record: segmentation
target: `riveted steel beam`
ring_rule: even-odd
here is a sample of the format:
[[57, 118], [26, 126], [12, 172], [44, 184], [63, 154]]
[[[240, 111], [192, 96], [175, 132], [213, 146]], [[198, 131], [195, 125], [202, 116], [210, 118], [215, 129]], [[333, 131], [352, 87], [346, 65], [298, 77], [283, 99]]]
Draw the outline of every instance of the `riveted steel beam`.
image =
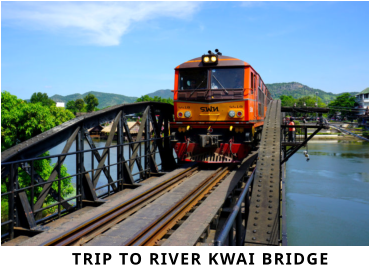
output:
[[263, 128], [259, 151], [258, 161], [257, 163], [255, 177], [252, 189], [252, 195], [250, 204], [245, 243], [247, 245], [279, 245], [279, 213], [280, 191], [280, 178], [281, 126], [281, 105], [279, 100], [274, 100], [269, 103], [266, 118]]

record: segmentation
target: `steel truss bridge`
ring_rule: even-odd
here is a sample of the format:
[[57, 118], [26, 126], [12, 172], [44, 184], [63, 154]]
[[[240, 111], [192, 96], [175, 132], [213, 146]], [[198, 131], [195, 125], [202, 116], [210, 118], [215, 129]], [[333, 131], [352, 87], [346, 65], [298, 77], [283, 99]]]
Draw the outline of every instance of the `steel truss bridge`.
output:
[[[280, 101], [274, 100], [269, 105], [259, 147], [239, 165], [207, 167], [196, 164], [177, 164], [170, 141], [169, 122], [173, 120], [173, 105], [151, 102], [119, 105], [78, 117], [2, 152], [2, 184], [7, 190], [1, 194], [3, 204], [7, 205], [9, 214], [1, 220], [2, 245], [287, 245], [285, 215], [285, 162], [323, 128], [328, 127], [322, 123], [314, 126], [295, 125], [304, 132], [291, 142], [286, 139], [289, 126], [284, 124], [283, 119], [286, 112], [311, 112], [326, 113], [329, 109], [311, 108], [307, 109], [281, 108]], [[109, 121], [114, 121], [104, 147], [96, 147], [87, 129]], [[126, 114], [141, 113], [142, 119], [135, 142], [128, 127]], [[37, 170], [41, 161], [55, 162], [49, 176], [41, 176]], [[62, 153], [45, 157], [41, 155], [64, 142]], [[66, 180], [73, 181], [73, 192], [65, 197], [63, 193], [63, 184]], [[63, 164], [66, 160], [75, 165], [63, 175]], [[307, 128], [316, 128], [312, 135], [307, 135]]]

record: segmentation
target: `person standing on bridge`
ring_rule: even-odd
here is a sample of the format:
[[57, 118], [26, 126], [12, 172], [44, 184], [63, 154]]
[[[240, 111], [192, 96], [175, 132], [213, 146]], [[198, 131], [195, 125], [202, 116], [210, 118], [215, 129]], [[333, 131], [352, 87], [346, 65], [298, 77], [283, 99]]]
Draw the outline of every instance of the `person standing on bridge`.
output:
[[[295, 127], [289, 127], [289, 142], [294, 142]], [[295, 125], [293, 117], [292, 118], [291, 116], [290, 121], [288, 125], [292, 126]]]

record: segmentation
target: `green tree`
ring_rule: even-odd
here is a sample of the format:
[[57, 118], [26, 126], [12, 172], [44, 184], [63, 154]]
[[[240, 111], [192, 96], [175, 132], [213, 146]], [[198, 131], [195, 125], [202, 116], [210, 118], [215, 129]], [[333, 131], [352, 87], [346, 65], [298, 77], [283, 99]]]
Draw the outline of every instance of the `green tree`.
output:
[[90, 112], [94, 110], [95, 108], [96, 107], [97, 107], [99, 103], [97, 98], [93, 94], [89, 93], [88, 95], [84, 97], [84, 102], [86, 103], [87, 107], [87, 111]]
[[37, 94], [35, 91], [31, 97], [30, 102], [33, 103], [38, 103], [38, 102], [45, 106], [49, 106], [56, 105], [56, 104], [53, 100], [49, 98], [47, 94], [45, 93], [38, 92]]
[[80, 113], [81, 111], [84, 107], [85, 105], [85, 101], [84, 103], [83, 99], [77, 99], [75, 102], [75, 106], [79, 111]]
[[58, 108], [53, 105], [49, 107], [45, 106], [40, 103], [27, 103], [6, 91], [1, 93], [1, 150], [3, 151], [15, 145], [41, 133], [65, 122], [75, 117], [70, 111], [63, 108]]
[[142, 96], [135, 101], [138, 102], [150, 102], [148, 101], [157, 102], [168, 103], [174, 105], [174, 102], [172, 98], [167, 98], [167, 99], [159, 97], [160, 96], [156, 96], [153, 98], [149, 97], [151, 96], [145, 95], [143, 96]]
[[294, 106], [294, 104], [296, 101], [296, 99], [295, 99], [291, 96], [282, 95], [280, 96], [281, 104], [284, 107], [290, 107]]
[[336, 98], [335, 100], [330, 102], [328, 105], [331, 109], [329, 113], [331, 115], [336, 114], [334, 113], [341, 112], [342, 117], [343, 116], [347, 116], [352, 115], [351, 110], [354, 107], [355, 103], [355, 97], [350, 95], [349, 93], [344, 93]]
[[[73, 118], [75, 117], [70, 111], [63, 108], [59, 108], [54, 105], [49, 106], [44, 105], [40, 102], [34, 103], [28, 103], [20, 99], [6, 91], [1, 92], [1, 152], [17, 144], [37, 135]], [[50, 175], [54, 165], [50, 165], [50, 160], [45, 159], [34, 163], [36, 171], [46, 181]], [[31, 183], [30, 182], [30, 178], [25, 172], [19, 169], [19, 176], [18, 181], [22, 188]], [[70, 178], [62, 182], [62, 192], [63, 196], [69, 195], [73, 189]], [[7, 200], [2, 198], [2, 216], [7, 213]], [[61, 176], [67, 176], [66, 167], [62, 165], [61, 170]], [[6, 184], [7, 180], [3, 181], [1, 186], [2, 192], [6, 191]], [[45, 202], [50, 204], [51, 198], [47, 198]], [[38, 192], [39, 188], [35, 188], [35, 195]], [[47, 152], [41, 156], [48, 156]], [[52, 185], [56, 187], [57, 183]]]
[[68, 101], [66, 105], [66, 109], [71, 110], [69, 111], [75, 112], [76, 110], [75, 101], [71, 100], [69, 101]]

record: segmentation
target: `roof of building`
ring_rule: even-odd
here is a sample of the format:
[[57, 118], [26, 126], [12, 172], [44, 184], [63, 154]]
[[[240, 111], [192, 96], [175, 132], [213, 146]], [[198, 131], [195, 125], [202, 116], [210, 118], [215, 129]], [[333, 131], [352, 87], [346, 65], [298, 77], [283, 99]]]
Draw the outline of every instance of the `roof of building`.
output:
[[[131, 134], [137, 134], [140, 126], [142, 124], [138, 121], [134, 122], [127, 122], [127, 124]], [[108, 133], [110, 133], [113, 123], [111, 123], [103, 129], [102, 128], [101, 132]], [[153, 129], [151, 123], [150, 125], [150, 132]], [[114, 131], [117, 132], [117, 129]], [[143, 130], [144, 132], [146, 131], [144, 130]]]
[[369, 93], [369, 87], [365, 89], [358, 94], [356, 95], [365, 94]]
[[93, 132], [99, 132], [105, 127], [100, 126], [102, 125], [98, 125], [94, 127], [93, 127], [87, 130], [90, 132], [92, 131]]

